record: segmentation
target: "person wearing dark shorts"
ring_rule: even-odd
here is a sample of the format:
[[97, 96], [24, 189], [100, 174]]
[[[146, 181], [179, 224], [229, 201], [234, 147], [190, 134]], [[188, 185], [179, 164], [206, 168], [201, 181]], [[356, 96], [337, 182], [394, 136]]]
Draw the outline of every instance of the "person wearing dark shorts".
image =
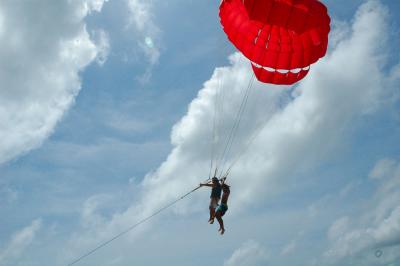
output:
[[219, 201], [221, 197], [221, 192], [222, 190], [221, 185], [217, 177], [213, 177], [211, 180], [211, 183], [208, 182], [204, 184], [201, 183], [200, 186], [207, 186], [212, 188], [211, 191], [209, 208], [210, 214], [209, 221], [207, 221], [211, 224], [213, 224], [215, 216], [215, 210], [218, 206]]
[[230, 185], [229, 187], [226, 183], [225, 185], [225, 179], [222, 180], [222, 185], [221, 185], [223, 193], [222, 195], [221, 204], [216, 208], [215, 215], [220, 226], [219, 230], [221, 235], [223, 235], [225, 231], [224, 223], [222, 218], [228, 209], [228, 204], [227, 204], [230, 193]]

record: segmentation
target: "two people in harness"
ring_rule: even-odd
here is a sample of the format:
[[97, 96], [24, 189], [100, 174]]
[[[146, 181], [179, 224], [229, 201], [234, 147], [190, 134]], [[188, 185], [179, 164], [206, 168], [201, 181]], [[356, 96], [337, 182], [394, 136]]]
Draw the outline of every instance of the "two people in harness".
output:
[[[224, 223], [222, 218], [228, 209], [228, 204], [227, 204], [230, 193], [230, 186], [225, 183], [226, 177], [222, 178], [221, 181], [216, 177], [213, 177], [210, 182], [200, 184], [200, 187], [204, 186], [211, 187], [211, 192], [209, 208], [210, 214], [208, 222], [213, 225], [215, 217], [220, 225], [219, 231], [222, 236], [225, 231]], [[219, 204], [220, 199], [221, 199], [221, 203]], [[222, 199], [221, 196], [221, 191], [222, 193]]]

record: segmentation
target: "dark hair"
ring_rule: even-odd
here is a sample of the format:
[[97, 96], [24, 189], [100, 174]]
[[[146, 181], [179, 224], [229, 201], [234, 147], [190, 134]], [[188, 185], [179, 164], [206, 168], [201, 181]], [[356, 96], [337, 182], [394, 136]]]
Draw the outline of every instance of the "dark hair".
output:
[[223, 184], [222, 187], [223, 190], [227, 190], [230, 191], [230, 186], [226, 184]]

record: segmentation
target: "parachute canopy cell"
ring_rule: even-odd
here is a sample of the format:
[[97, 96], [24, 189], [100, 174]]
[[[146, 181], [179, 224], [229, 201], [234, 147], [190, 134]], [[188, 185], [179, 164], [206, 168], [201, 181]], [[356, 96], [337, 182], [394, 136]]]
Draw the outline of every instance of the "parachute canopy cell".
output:
[[229, 39], [238, 50], [251, 61], [253, 70], [258, 80], [266, 83], [291, 85], [303, 78], [309, 73], [310, 65], [316, 62], [326, 54], [328, 43], [328, 35], [330, 31], [330, 19], [326, 7], [319, 0], [222, 0], [219, 15], [222, 26]]

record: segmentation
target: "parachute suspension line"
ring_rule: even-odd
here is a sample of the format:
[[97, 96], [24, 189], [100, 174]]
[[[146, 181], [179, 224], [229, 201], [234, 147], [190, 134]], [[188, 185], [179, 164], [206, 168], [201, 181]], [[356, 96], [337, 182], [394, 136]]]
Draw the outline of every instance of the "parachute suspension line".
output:
[[213, 177], [217, 177], [218, 173], [218, 168], [216, 165]]
[[233, 134], [236, 127], [236, 125], [242, 112], [243, 106], [247, 97], [249, 91], [251, 80], [250, 80], [246, 90], [245, 91], [244, 95], [237, 113], [232, 127], [228, 135], [227, 135], [225, 147], [222, 154], [220, 156], [218, 160], [219, 163], [224, 157], [226, 153], [228, 147], [231, 141], [232, 137]]
[[221, 156], [222, 170], [221, 168], [220, 178], [223, 174], [223, 170], [226, 162], [226, 158], [229, 153], [237, 133], [244, 111], [246, 107], [247, 103], [251, 90], [254, 80], [254, 73], [249, 81], [249, 82], [240, 106], [233, 125], [226, 143], [223, 154]]
[[141, 224], [142, 224], [149, 220], [163, 211], [169, 208], [174, 205], [181, 200], [182, 200], [200, 188], [200, 185], [192, 190], [173, 201], [167, 205], [166, 205], [150, 215], [131, 226], [125, 230], [116, 235], [115, 236], [99, 245], [95, 248], [89, 251], [76, 259], [72, 262], [67, 265], [71, 266], [77, 263], [83, 259], [87, 257], [103, 247], [109, 244], [115, 240], [128, 233]]
[[[267, 117], [264, 122], [263, 120], [260, 124], [252, 134], [248, 141], [241, 151], [240, 152], [232, 162], [225, 173], [224, 176], [228, 176], [229, 175], [231, 170], [236, 164], [243, 155], [246, 154], [246, 153], [251, 146], [254, 141], [260, 134], [266, 126], [268, 123], [269, 119]], [[282, 105], [282, 98], [283, 97], [279, 98], [279, 105]]]
[[236, 164], [243, 155], [247, 152], [251, 145], [261, 132], [265, 127], [267, 124], [268, 120], [265, 121], [265, 122], [260, 125], [252, 135], [249, 140], [240, 152], [232, 162], [229, 166], [227, 170], [224, 175], [226, 177], [229, 175], [231, 170]]
[[[218, 137], [218, 130], [219, 122], [218, 109], [221, 104], [220, 97], [220, 93], [222, 89], [223, 80], [223, 76], [222, 78], [218, 78], [218, 85], [217, 90], [215, 96], [214, 106], [213, 127], [212, 137], [211, 146], [211, 158], [210, 162], [209, 179], [211, 178], [211, 174], [214, 164], [214, 159], [216, 151], [216, 141]], [[215, 167], [215, 173], [217, 170], [217, 164]]]
[[[217, 111], [219, 115], [217, 115], [217, 128], [220, 128], [223, 123], [223, 118], [224, 106], [226, 91], [224, 88], [224, 86], [222, 86], [219, 95], [219, 102], [218, 106]], [[217, 147], [217, 151], [215, 161], [216, 161], [215, 166], [216, 167], [215, 170], [214, 176], [217, 177], [218, 175], [218, 166], [219, 168], [218, 161], [219, 159], [217, 158], [220, 153], [220, 149], [224, 148], [222, 147], [218, 147], [218, 139], [217, 140], [216, 143]], [[219, 137], [217, 134], [217, 138], [220, 138]], [[221, 139], [223, 139], [222, 137], [221, 135]]]
[[250, 79], [246, 90], [237, 114], [235, 120], [228, 137], [222, 154], [218, 162], [222, 163], [223, 167], [221, 169], [220, 177], [222, 176], [224, 167], [226, 162], [226, 157], [228, 153], [229, 153], [237, 133], [244, 111], [246, 107], [251, 90], [252, 89], [255, 77], [254, 73], [253, 73], [251, 78]]
[[[242, 111], [240, 116], [239, 119], [238, 123], [236, 124], [236, 128], [234, 132], [234, 135], [230, 144], [228, 148], [227, 154], [229, 154], [231, 149], [233, 145], [234, 140], [236, 136], [236, 134], [238, 130], [240, 123], [241, 120], [244, 112], [247, 105], [248, 99], [250, 95], [251, 91], [252, 87], [253, 89], [254, 78], [254, 74], [252, 80], [251, 78], [251, 83], [249, 87], [249, 90], [246, 96], [245, 103], [244, 103]], [[221, 176], [222, 176], [224, 171], [225, 165], [227, 163], [227, 159], [225, 156], [225, 160], [223, 164], [221, 172]], [[227, 177], [229, 173], [226, 173], [225, 175], [225, 179]]]

